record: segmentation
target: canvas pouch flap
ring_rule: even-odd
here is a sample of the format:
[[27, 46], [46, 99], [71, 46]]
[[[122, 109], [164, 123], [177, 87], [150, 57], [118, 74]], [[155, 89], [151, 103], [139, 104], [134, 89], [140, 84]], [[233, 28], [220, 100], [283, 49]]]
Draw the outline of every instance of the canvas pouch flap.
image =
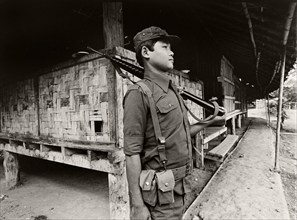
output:
[[151, 190], [153, 180], [154, 180], [155, 175], [155, 171], [153, 170], [142, 170], [141, 174], [140, 175], [140, 186], [142, 189], [142, 190], [146, 191]]
[[144, 202], [149, 205], [154, 207], [156, 205], [157, 201], [157, 187], [155, 175], [155, 171], [153, 170], [143, 170], [140, 175], [140, 179], [139, 186], [140, 184], [143, 200]]
[[156, 173], [158, 189], [158, 201], [160, 205], [173, 203], [174, 201], [174, 191], [175, 181], [174, 176], [172, 170], [166, 170], [168, 171], [164, 171]]

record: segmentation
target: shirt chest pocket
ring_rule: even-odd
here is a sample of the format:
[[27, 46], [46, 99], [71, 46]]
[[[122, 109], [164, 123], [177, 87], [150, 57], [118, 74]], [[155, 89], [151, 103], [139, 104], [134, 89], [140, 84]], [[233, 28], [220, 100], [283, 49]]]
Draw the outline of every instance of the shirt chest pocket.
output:
[[179, 104], [170, 99], [166, 98], [163, 98], [156, 103], [158, 114], [159, 121], [161, 128], [162, 129], [166, 129], [170, 127], [175, 127], [182, 122], [182, 115], [179, 106]]
[[156, 103], [157, 109], [161, 114], [165, 114], [169, 112], [178, 107], [177, 104], [178, 103], [173, 103], [171, 100], [164, 98], [160, 100]]

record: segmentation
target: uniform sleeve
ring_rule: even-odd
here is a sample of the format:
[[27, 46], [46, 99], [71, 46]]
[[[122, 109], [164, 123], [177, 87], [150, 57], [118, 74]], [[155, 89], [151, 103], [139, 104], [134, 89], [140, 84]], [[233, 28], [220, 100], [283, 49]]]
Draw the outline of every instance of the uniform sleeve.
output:
[[143, 149], [144, 136], [145, 132], [147, 117], [147, 112], [148, 108], [145, 104], [143, 93], [137, 89], [129, 90], [125, 96], [124, 103], [124, 151], [125, 155], [131, 156], [132, 155], [139, 154]]

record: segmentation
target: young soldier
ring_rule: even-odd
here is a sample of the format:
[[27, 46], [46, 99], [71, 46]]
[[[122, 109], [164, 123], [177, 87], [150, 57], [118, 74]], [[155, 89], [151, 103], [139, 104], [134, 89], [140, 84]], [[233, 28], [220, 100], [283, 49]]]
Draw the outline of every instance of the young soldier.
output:
[[170, 35], [164, 30], [158, 27], [153, 26], [145, 29], [135, 35], [134, 40], [134, 46], [138, 63], [144, 67], [144, 79], [134, 85], [127, 91], [124, 101], [124, 150], [126, 157], [127, 176], [129, 188], [131, 211], [131, 219], [181, 219], [184, 211], [184, 194], [189, 191], [189, 185], [186, 177], [190, 169], [191, 136], [193, 136], [201, 130], [212, 123], [224, 120], [224, 118], [217, 117], [207, 124], [198, 123], [190, 126], [187, 117], [187, 113], [181, 98], [176, 88], [171, 82], [166, 73], [173, 68], [174, 58], [174, 54], [171, 49], [171, 43], [179, 39], [177, 36]]

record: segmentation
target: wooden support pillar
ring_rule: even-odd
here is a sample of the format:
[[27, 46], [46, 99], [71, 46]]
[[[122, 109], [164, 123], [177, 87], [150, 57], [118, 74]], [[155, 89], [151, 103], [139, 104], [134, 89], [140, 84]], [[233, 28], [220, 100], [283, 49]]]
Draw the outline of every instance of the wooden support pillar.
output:
[[231, 122], [231, 134], [235, 134], [234, 135], [236, 134], [236, 130], [235, 126], [236, 128], [235, 117], [232, 117]]
[[237, 120], [236, 126], [237, 128], [241, 128], [242, 127], [241, 122], [242, 124], [242, 115], [239, 115], [238, 114], [237, 118], [236, 122]]
[[4, 155], [4, 159], [3, 164], [5, 174], [6, 184], [7, 188], [10, 189], [16, 186], [20, 180], [20, 174], [19, 167], [19, 163], [17, 154], [12, 153], [7, 151], [3, 151]]
[[114, 174], [108, 173], [109, 190], [110, 212], [110, 219], [130, 219], [130, 212], [129, 197], [127, 189], [128, 184], [127, 181], [126, 175], [125, 162], [123, 161], [124, 162], [120, 162], [120, 166], [122, 171], [124, 171], [120, 174]]
[[[127, 179], [125, 163], [124, 159], [119, 162], [113, 162], [113, 165], [118, 167], [121, 172], [117, 174], [108, 173], [109, 187], [110, 216], [110, 219], [130, 219], [130, 210]], [[115, 70], [111, 63], [110, 64], [107, 73], [108, 92], [109, 96], [108, 105], [110, 106], [108, 115], [110, 124], [110, 131], [111, 139], [115, 141], [120, 149], [123, 147], [122, 117], [123, 111], [121, 110], [122, 96], [122, 84], [119, 78], [118, 78]], [[105, 44], [105, 48], [110, 49], [117, 46], [124, 46], [123, 15], [123, 11], [122, 2], [113, 1], [107, 1], [102, 3], [103, 5], [103, 32]], [[118, 156], [114, 154], [115, 155], [110, 156], [115, 158]]]
[[[124, 42], [123, 25], [123, 21], [122, 2], [103, 2], [103, 32], [105, 44], [105, 48], [110, 49], [116, 46], [123, 46]], [[107, 70], [107, 79], [109, 99], [108, 100], [108, 105], [110, 106], [108, 115], [109, 119], [110, 134], [112, 141], [116, 141], [117, 137], [117, 120], [118, 122], [116, 110], [118, 108], [117, 103], [117, 80], [116, 72], [111, 62]]]
[[198, 133], [195, 137], [195, 144], [196, 148], [194, 152], [195, 152], [195, 167], [197, 168], [204, 169], [205, 165], [204, 164], [204, 147], [202, 143], [203, 139], [202, 138], [202, 131]]

